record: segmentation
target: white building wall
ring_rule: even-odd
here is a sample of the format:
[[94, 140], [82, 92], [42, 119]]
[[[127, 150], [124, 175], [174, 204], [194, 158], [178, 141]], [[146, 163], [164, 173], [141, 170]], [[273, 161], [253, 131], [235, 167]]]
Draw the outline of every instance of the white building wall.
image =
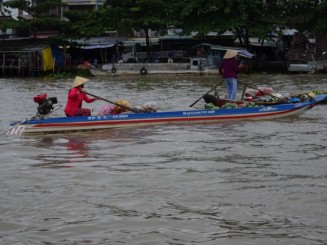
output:
[[[0, 15], [4, 15], [3, 14], [6, 16], [12, 16], [12, 18], [17, 19], [19, 15], [19, 11], [18, 9], [6, 8], [2, 6], [2, 11], [0, 11]], [[0, 0], [0, 4], [1, 2], [3, 3], [8, 1], [10, 0]], [[23, 16], [27, 16], [29, 15], [25, 12], [23, 12], [22, 14]], [[9, 13], [6, 12], [9, 11]], [[5, 13], [2, 13], [3, 12]]]

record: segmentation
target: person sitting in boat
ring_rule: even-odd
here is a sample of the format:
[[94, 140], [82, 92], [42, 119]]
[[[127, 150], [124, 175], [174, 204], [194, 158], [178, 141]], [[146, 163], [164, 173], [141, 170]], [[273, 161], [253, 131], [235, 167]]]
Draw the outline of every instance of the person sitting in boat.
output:
[[83, 87], [84, 89], [84, 84], [89, 81], [89, 79], [77, 76], [76, 76], [72, 85], [72, 87], [69, 91], [68, 95], [68, 99], [64, 111], [67, 117], [80, 116], [91, 116], [91, 110], [86, 108], [82, 108], [82, 102], [84, 101], [88, 103], [92, 103], [99, 98], [89, 98], [84, 92]]

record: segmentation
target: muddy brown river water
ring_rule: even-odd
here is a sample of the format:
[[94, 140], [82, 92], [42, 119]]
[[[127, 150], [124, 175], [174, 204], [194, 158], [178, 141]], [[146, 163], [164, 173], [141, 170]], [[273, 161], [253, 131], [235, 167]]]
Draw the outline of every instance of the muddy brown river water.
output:
[[[0, 136], [0, 244], [177, 244], [206, 244], [210, 245], [271, 244], [327, 244], [327, 160], [327, 105], [319, 105], [298, 118], [294, 118], [257, 122], [239, 122], [204, 125], [165, 125], [76, 134], [37, 136]], [[156, 102], [161, 110], [185, 109], [222, 79], [216, 76], [149, 75], [145, 76], [121, 76], [92, 78], [85, 88], [89, 92], [111, 100], [126, 99], [134, 105], [141, 105], [146, 102]], [[33, 96], [42, 92], [58, 98], [59, 103], [65, 104], [68, 89], [72, 83], [71, 79], [12, 79], [0, 78], [1, 114], [0, 131], [6, 130], [11, 122], [35, 115], [37, 106], [33, 101]], [[249, 80], [253, 85], [271, 86], [276, 92], [291, 93], [319, 89], [327, 91], [327, 75], [276, 75], [264, 74], [239, 77], [244, 81]], [[105, 102], [98, 101], [88, 105], [95, 113]], [[218, 89], [220, 95], [225, 94], [225, 88], [221, 85]], [[202, 108], [204, 103], [200, 101], [193, 107]], [[53, 114], [63, 116], [62, 109]]]

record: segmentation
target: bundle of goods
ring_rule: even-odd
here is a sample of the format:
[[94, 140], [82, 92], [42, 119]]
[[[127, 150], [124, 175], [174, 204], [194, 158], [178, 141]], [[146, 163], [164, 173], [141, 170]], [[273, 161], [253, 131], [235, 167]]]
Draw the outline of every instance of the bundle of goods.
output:
[[[132, 113], [126, 109], [129, 108], [132, 108], [140, 112], [157, 112], [158, 108], [157, 104], [154, 102], [148, 102], [142, 105], [143, 106], [132, 107], [130, 103], [128, 101], [124, 100], [118, 100], [114, 106], [109, 104], [106, 104], [99, 109], [98, 111], [98, 115], [102, 116], [107, 115], [112, 115], [119, 114], [127, 112], [128, 113]], [[127, 108], [122, 108], [124, 107], [118, 106], [121, 105]]]
[[205, 109], [208, 110], [216, 110], [221, 108], [216, 106], [212, 103], [206, 103], [204, 106]]
[[219, 107], [218, 107], [211, 103], [206, 103], [205, 105], [205, 109], [208, 110], [228, 109], [234, 109], [246, 107], [252, 108], [250, 107], [259, 107], [264, 105], [259, 105], [254, 102], [248, 102], [238, 103], [228, 102]]
[[327, 91], [319, 90], [318, 89], [310, 91], [316, 95], [320, 95], [327, 94]]
[[290, 95], [288, 94], [273, 93], [273, 89], [270, 87], [259, 87], [257, 90], [251, 89], [246, 90], [245, 95], [245, 100], [250, 102], [254, 102], [258, 105], [278, 104], [283, 103], [290, 101]]
[[313, 92], [308, 93], [304, 94], [293, 95], [291, 99], [292, 101], [290, 102], [298, 102], [312, 99], [316, 99], [315, 98], [317, 94]]
[[119, 106], [120, 105], [125, 106], [123, 107], [131, 108], [131, 106], [129, 102], [125, 100], [119, 100], [115, 102], [117, 104], [115, 105], [105, 104], [105, 105], [101, 107], [98, 111], [98, 115], [102, 115], [100, 116], [107, 115], [113, 115], [122, 113], [128, 111], [127, 109]]
[[115, 111], [115, 107], [113, 105], [109, 104], [105, 104], [105, 105], [101, 107], [98, 111], [98, 115], [102, 116], [105, 115], [115, 114], [114, 111]]
[[245, 100], [248, 101], [252, 101], [257, 98], [260, 97], [270, 95], [272, 94], [273, 90], [271, 87], [259, 87], [257, 90], [253, 89], [247, 89], [245, 92]]
[[124, 100], [119, 100], [117, 101], [116, 102], [115, 108], [114, 111], [115, 109], [115, 114], [119, 114], [121, 113], [129, 111], [125, 108], [118, 106], [121, 105], [125, 107], [130, 108], [131, 108], [131, 104], [128, 101]]
[[204, 101], [206, 102], [204, 106], [204, 109], [209, 110], [217, 110], [221, 108], [222, 109], [229, 109], [243, 107], [247, 104], [242, 101], [236, 101], [225, 99], [221, 99], [209, 94], [205, 94], [203, 97]]
[[148, 102], [144, 104], [141, 106], [135, 108], [137, 109], [141, 112], [157, 112], [158, 108], [157, 104], [154, 102]]
[[[312, 92], [304, 94], [292, 95], [285, 93], [284, 94], [278, 93], [273, 93], [273, 89], [270, 87], [261, 87], [257, 89], [247, 89], [245, 93], [245, 101], [236, 101], [224, 99], [221, 99], [209, 94], [204, 94], [203, 98], [205, 102], [204, 109], [209, 110], [226, 109], [230, 109], [244, 107], [257, 107], [269, 105], [291, 103], [295, 103], [315, 99], [316, 95], [327, 94], [327, 92], [319, 90], [313, 90]], [[327, 102], [321, 102], [326, 104]]]
[[[327, 94], [327, 91], [319, 90], [312, 90], [312, 93], [316, 95], [323, 95]], [[325, 100], [320, 103], [325, 104], [327, 103], [327, 100]]]
[[240, 108], [238, 107], [240, 106], [235, 103], [226, 103], [220, 107], [222, 108], [220, 109], [231, 109]]

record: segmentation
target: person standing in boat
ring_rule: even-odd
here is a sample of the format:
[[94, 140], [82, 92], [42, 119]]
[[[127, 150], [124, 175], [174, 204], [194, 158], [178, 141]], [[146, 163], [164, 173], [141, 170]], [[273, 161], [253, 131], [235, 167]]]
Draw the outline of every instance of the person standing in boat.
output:
[[233, 100], [237, 99], [236, 98], [237, 86], [237, 73], [243, 68], [243, 64], [242, 63], [238, 66], [236, 61], [236, 57], [239, 53], [235, 50], [230, 50], [232, 49], [228, 50], [227, 50], [219, 67], [219, 72], [223, 77], [227, 89], [228, 95], [228, 99]]
[[82, 108], [82, 102], [84, 101], [88, 103], [92, 103], [99, 98], [89, 98], [84, 92], [83, 87], [84, 89], [84, 84], [89, 81], [89, 79], [77, 76], [76, 76], [72, 85], [72, 87], [69, 91], [68, 95], [68, 99], [64, 111], [67, 117], [80, 116], [91, 116], [91, 110], [86, 108]]

